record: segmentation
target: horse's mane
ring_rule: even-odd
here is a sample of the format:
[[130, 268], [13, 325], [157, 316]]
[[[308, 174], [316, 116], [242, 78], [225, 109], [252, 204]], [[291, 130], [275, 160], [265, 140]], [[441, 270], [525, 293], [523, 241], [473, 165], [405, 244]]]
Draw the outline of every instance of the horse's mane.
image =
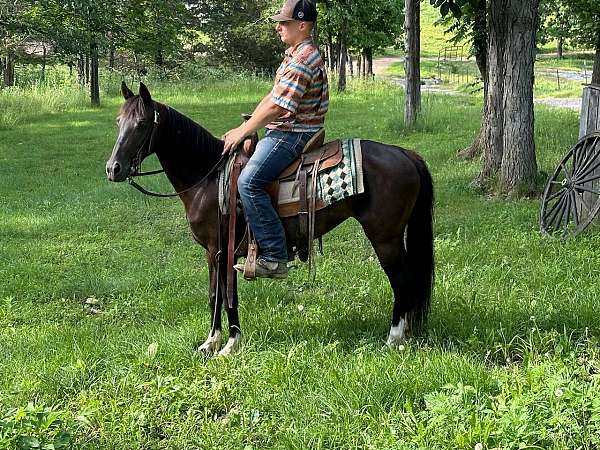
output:
[[[212, 156], [220, 156], [223, 149], [223, 141], [215, 137], [208, 131], [200, 125], [188, 117], [167, 105], [155, 101], [156, 107], [160, 114], [160, 121], [164, 123], [166, 129], [177, 130], [175, 138], [179, 147], [185, 148], [202, 149], [202, 153], [208, 154]], [[123, 104], [120, 111], [120, 115], [135, 118], [141, 118], [145, 117], [146, 109], [142, 98], [138, 95]], [[154, 118], [146, 118], [149, 120], [154, 120]]]

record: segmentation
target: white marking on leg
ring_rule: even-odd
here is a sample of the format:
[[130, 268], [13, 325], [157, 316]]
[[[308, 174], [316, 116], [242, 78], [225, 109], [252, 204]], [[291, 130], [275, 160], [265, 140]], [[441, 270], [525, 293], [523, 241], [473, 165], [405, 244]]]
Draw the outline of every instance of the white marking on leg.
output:
[[406, 331], [406, 327], [407, 323], [404, 318], [400, 318], [399, 324], [396, 326], [392, 326], [390, 330], [388, 338], [386, 344], [389, 347], [393, 349], [397, 349], [400, 345], [404, 343]]
[[241, 333], [236, 333], [235, 337], [230, 337], [227, 342], [224, 348], [219, 352], [219, 356], [230, 356], [238, 352], [241, 340]]
[[221, 348], [222, 344], [222, 336], [220, 331], [216, 330], [213, 334], [206, 339], [206, 340], [198, 349], [199, 352], [202, 352], [208, 355], [211, 355], [218, 352]]

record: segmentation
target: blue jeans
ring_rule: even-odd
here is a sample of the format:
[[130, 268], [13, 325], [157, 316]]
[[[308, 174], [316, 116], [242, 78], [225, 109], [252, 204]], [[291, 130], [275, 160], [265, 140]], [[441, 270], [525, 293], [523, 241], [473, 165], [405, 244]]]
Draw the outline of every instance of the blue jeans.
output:
[[285, 132], [274, 130], [268, 130], [264, 138], [258, 142], [254, 153], [240, 175], [238, 182], [238, 188], [248, 221], [257, 241], [261, 258], [267, 261], [280, 262], [287, 262], [288, 258], [285, 235], [281, 220], [273, 206], [269, 195], [265, 190], [268, 185], [276, 179], [279, 174], [299, 156], [308, 140], [313, 136], [315, 132]]

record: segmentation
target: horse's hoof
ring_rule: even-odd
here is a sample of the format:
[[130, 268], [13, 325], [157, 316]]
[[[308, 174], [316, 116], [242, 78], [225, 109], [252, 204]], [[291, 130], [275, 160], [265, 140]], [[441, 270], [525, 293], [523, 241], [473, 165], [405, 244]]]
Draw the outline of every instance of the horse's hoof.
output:
[[227, 343], [224, 348], [220, 351], [218, 355], [222, 357], [227, 357], [231, 356], [239, 351], [240, 343], [240, 334], [237, 334], [233, 337], [229, 338]]
[[198, 346], [197, 352], [203, 355], [207, 356], [211, 356], [220, 351], [222, 344], [222, 337], [220, 331], [215, 331], [212, 336], [209, 336], [205, 342], [199, 347]]
[[404, 348], [404, 344], [406, 339], [407, 325], [407, 321], [401, 318], [397, 326], [392, 326], [386, 343], [387, 347], [394, 350], [399, 350]]

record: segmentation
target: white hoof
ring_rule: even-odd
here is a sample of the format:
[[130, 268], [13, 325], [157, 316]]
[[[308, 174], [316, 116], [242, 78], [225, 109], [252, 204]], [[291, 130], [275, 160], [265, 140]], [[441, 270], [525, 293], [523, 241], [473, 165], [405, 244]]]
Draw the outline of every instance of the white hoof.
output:
[[397, 326], [392, 326], [386, 343], [387, 346], [392, 349], [398, 349], [405, 341], [406, 331], [406, 327], [407, 323], [405, 319], [401, 318]]
[[234, 337], [230, 337], [227, 342], [224, 348], [219, 352], [219, 356], [230, 356], [238, 352], [239, 350], [241, 338], [241, 334], [237, 333]]
[[210, 336], [206, 340], [197, 350], [200, 353], [207, 355], [212, 355], [216, 353], [221, 349], [222, 343], [222, 337], [221, 332], [217, 330]]

